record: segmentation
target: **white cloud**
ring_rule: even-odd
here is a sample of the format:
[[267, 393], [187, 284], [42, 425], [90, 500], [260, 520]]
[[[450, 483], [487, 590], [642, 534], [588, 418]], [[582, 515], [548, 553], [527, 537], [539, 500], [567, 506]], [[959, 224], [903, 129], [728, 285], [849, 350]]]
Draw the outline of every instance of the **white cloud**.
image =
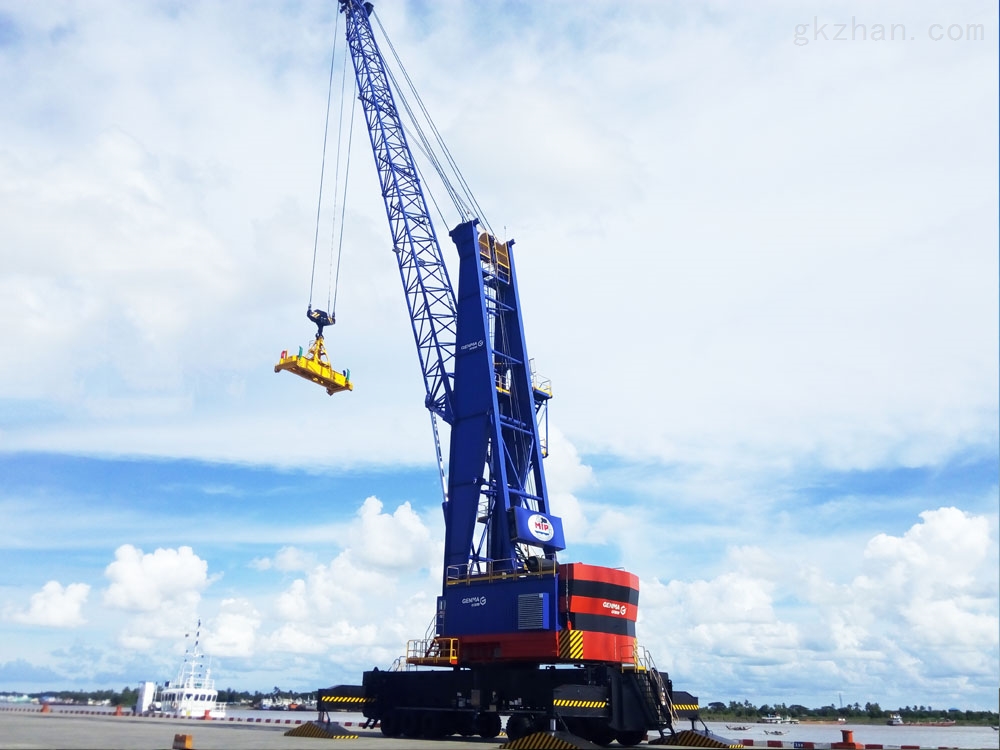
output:
[[193, 631], [199, 619], [199, 608], [203, 592], [214, 580], [207, 574], [208, 564], [189, 547], [159, 548], [149, 554], [132, 545], [126, 543], [115, 550], [115, 560], [105, 568], [104, 575], [110, 582], [102, 597], [103, 603], [109, 610], [126, 613], [116, 638], [121, 647], [148, 652], [160, 647], [165, 643], [176, 643], [179, 636]]
[[104, 574], [111, 582], [104, 594], [104, 603], [110, 607], [136, 612], [150, 612], [160, 610], [167, 606], [193, 608], [200, 598], [200, 592], [208, 586], [210, 581], [207, 574], [208, 564], [196, 555], [190, 547], [184, 546], [177, 549], [158, 549], [152, 553], [143, 553], [141, 549], [125, 543], [115, 551], [115, 561], [107, 566]]
[[205, 653], [213, 656], [228, 657], [250, 657], [255, 652], [257, 633], [261, 623], [261, 617], [250, 601], [243, 599], [224, 599], [220, 604], [220, 611], [206, 629], [204, 644]]
[[383, 663], [387, 653], [397, 655], [408, 639], [422, 636], [434, 609], [434, 597], [441, 584], [437, 577], [441, 562], [441, 544], [431, 539], [429, 529], [408, 503], [401, 504], [391, 514], [382, 512], [383, 504], [376, 497], [367, 497], [347, 526], [342, 551], [328, 563], [316, 565], [303, 577], [293, 581], [274, 600], [275, 627], [266, 637], [267, 649], [275, 652], [312, 653], [332, 650], [356, 664], [365, 658], [378, 659], [375, 664]]
[[27, 610], [9, 610], [6, 614], [7, 619], [24, 624], [60, 628], [75, 627], [84, 624], [85, 620], [82, 613], [82, 607], [86, 603], [91, 587], [83, 583], [72, 583], [64, 587], [58, 581], [48, 581], [41, 590], [32, 595]]
[[315, 556], [294, 546], [287, 546], [280, 549], [273, 558], [255, 558], [248, 564], [251, 568], [260, 571], [273, 569], [283, 572], [305, 571], [316, 564]]
[[[473, 4], [445, 14], [406, 5], [379, 8], [464, 171], [496, 223], [516, 237], [526, 332], [540, 371], [554, 379], [552, 422], [586, 452], [714, 466], [812, 461], [843, 468], [938, 462], [963, 450], [995, 444], [997, 353], [995, 225], [995, 113], [980, 92], [995, 89], [995, 74], [976, 64], [995, 53], [995, 43], [893, 47], [792, 44], [798, 10], [784, 6], [663, 9], [647, 4], [622, 10], [583, 2], [573, 10], [541, 8], [527, 35], [516, 19]], [[328, 341], [335, 362], [352, 368], [358, 390], [330, 400], [310, 384], [270, 371], [277, 351], [306, 341], [303, 294], [309, 272], [327, 54], [334, 12], [319, 5], [255, 9], [236, 24], [211, 3], [177, 16], [150, 7], [18, 9], [12, 17], [25, 37], [9, 73], [24, 81], [5, 115], [6, 149], [0, 148], [0, 217], [9, 234], [0, 299], [15, 350], [30, 351], [41, 339], [65, 354], [69, 372], [0, 366], [0, 389], [45, 405], [55, 417], [9, 425], [5, 437], [13, 448], [197, 457], [301, 465], [432, 461], [419, 374], [392, 254], [367, 251], [389, 242], [370, 156], [358, 140], [338, 325]], [[469, 49], [484, 16], [505, 44]], [[586, 325], [565, 322], [583, 289], [587, 297]], [[479, 107], [449, 92], [484, 90], [493, 106]], [[54, 298], [75, 314], [61, 319], [45, 313]], [[285, 439], [290, 413], [302, 440]], [[180, 61], [169, 49], [199, 50]], [[57, 118], [41, 105], [60, 101]], [[540, 127], [560, 138], [534, 138]]]
[[[975, 516], [949, 507], [920, 513], [921, 520], [900, 536], [878, 534], [861, 550], [839, 545], [842, 558], [859, 557], [865, 572], [844, 583], [836, 583], [836, 568], [823, 572], [809, 565], [810, 553], [807, 548], [794, 549], [790, 559], [750, 545], [732, 550], [728, 558], [733, 570], [707, 580], [661, 582], [656, 578], [642, 580], [638, 635], [656, 657], [664, 653], [678, 688], [691, 681], [714, 695], [731, 695], [733, 670], [743, 669], [744, 686], [766, 699], [804, 700], [802, 682], [790, 678], [796, 673], [813, 675], [811, 691], [850, 690], [853, 694], [870, 695], [870, 683], [879, 685], [881, 705], [902, 705], [913, 695], [941, 695], [958, 688], [958, 680], [988, 681], [998, 653], [997, 587], [995, 517]], [[776, 689], [787, 677], [794, 688]]]
[[382, 513], [382, 502], [374, 497], [367, 497], [357, 514], [358, 519], [351, 531], [353, 556], [357, 557], [359, 562], [381, 570], [409, 570], [425, 568], [438, 562], [440, 558], [435, 554], [438, 548], [437, 543], [431, 539], [429, 530], [408, 502], [402, 503], [391, 515]]
[[291, 546], [279, 550], [275, 557], [275, 566], [278, 570], [283, 572], [302, 571], [308, 570], [315, 565], [315, 558], [312, 554]]

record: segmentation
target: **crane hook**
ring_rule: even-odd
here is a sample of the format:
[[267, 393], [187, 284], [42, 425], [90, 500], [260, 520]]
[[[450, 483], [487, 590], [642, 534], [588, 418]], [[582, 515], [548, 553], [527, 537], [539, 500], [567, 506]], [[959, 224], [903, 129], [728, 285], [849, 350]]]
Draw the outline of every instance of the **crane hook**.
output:
[[331, 314], [319, 309], [313, 310], [311, 306], [307, 309], [307, 316], [317, 327], [317, 338], [323, 338], [323, 330], [325, 326], [335, 324], [335, 314]]

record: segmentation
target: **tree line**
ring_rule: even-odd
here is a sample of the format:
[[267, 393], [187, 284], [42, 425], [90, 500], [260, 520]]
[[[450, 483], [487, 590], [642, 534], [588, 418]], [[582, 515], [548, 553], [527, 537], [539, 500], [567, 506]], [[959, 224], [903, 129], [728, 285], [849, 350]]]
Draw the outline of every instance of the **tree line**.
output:
[[[998, 712], [965, 710], [955, 708], [939, 709], [924, 705], [902, 706], [892, 709], [884, 709], [877, 703], [855, 703], [837, 707], [832, 704], [816, 708], [809, 708], [803, 705], [781, 703], [756, 705], [747, 700], [731, 702], [712, 701], [701, 708], [702, 719], [709, 721], [748, 721], [755, 722], [768, 715], [777, 715], [800, 720], [835, 720], [841, 718], [854, 722], [863, 721], [885, 721], [891, 713], [898, 713], [905, 722], [911, 723], [952, 720], [964, 724], [997, 725], [1000, 721]], [[28, 694], [30, 698], [53, 699], [58, 702], [80, 704], [97, 703], [114, 706], [132, 707], [138, 700], [138, 688], [126, 687], [119, 691], [109, 690], [75, 691], [61, 690]], [[271, 691], [238, 691], [232, 688], [219, 690], [218, 701], [230, 704], [251, 706], [258, 705], [265, 700], [292, 700], [300, 702], [314, 702], [316, 693], [300, 693], [275, 688]], [[0, 691], [0, 699], [24, 694]]]
[[741, 702], [731, 701], [727, 704], [720, 701], [714, 701], [702, 707], [701, 714], [704, 720], [743, 720], [756, 721], [765, 716], [776, 715], [802, 720], [835, 720], [841, 718], [852, 721], [884, 721], [893, 713], [898, 713], [904, 721], [913, 723], [952, 720], [966, 724], [982, 724], [997, 725], [999, 717], [998, 712], [965, 710], [955, 708], [939, 709], [924, 705], [902, 706], [892, 709], [884, 709], [877, 703], [869, 702], [862, 705], [857, 702], [839, 707], [832, 704], [813, 709], [799, 704], [788, 705], [782, 703], [756, 705], [747, 700]]

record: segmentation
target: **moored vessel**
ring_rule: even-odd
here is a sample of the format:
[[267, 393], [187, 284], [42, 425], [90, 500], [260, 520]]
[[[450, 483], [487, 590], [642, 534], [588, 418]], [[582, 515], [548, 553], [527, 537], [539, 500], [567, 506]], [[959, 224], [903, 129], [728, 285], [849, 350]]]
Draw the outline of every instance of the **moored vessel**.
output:
[[152, 701], [146, 706], [142, 697], [145, 691], [140, 690], [140, 703], [137, 707], [138, 713], [149, 713], [180, 718], [221, 719], [226, 717], [226, 704], [218, 701], [218, 693], [211, 675], [210, 658], [206, 657], [200, 648], [200, 628], [201, 624], [199, 620], [193, 647], [185, 652], [184, 659], [175, 680], [165, 682], [163, 686], [157, 686]]

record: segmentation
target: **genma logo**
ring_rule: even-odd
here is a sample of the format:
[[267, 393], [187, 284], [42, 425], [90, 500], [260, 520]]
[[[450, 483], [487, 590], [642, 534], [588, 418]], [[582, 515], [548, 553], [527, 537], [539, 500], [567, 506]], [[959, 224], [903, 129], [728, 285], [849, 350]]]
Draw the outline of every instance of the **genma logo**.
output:
[[537, 539], [543, 542], [550, 541], [554, 535], [554, 529], [552, 524], [545, 516], [538, 514], [534, 514], [529, 517], [527, 522], [530, 533]]
[[616, 615], [625, 616], [627, 613], [627, 605], [615, 602], [604, 601], [602, 605], [604, 609], [610, 610], [611, 614]]
[[481, 607], [486, 605], [486, 598], [485, 594], [480, 596], [466, 597], [461, 600], [463, 605], [470, 605], [473, 607]]

